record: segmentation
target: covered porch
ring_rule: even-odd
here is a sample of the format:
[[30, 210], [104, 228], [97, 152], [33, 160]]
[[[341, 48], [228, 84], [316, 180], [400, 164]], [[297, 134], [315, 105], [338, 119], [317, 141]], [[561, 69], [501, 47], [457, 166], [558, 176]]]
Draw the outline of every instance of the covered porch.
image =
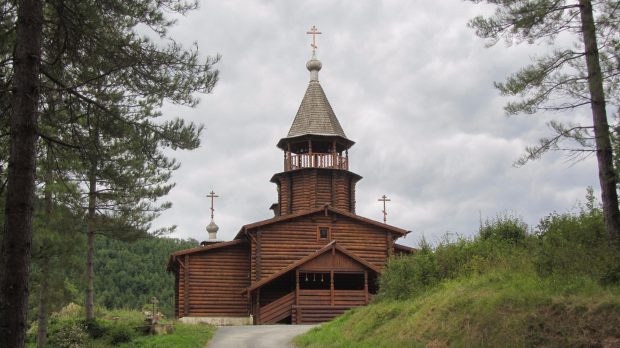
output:
[[332, 242], [325, 247], [266, 279], [256, 282], [246, 290], [250, 300], [250, 311], [253, 315], [255, 324], [266, 324], [285, 323], [296, 324], [317, 323], [330, 320], [351, 308], [368, 304], [373, 295], [377, 292], [376, 281], [379, 270], [374, 266], [359, 258]]

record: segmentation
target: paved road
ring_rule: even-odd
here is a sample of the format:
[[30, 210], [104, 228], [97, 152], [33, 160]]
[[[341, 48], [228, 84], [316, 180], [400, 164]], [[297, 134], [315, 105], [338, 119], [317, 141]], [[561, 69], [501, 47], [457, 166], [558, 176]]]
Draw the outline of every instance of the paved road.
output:
[[306, 332], [316, 325], [258, 325], [256, 326], [230, 326], [218, 327], [217, 332], [207, 347], [210, 348], [286, 348], [293, 347], [291, 340], [296, 336]]

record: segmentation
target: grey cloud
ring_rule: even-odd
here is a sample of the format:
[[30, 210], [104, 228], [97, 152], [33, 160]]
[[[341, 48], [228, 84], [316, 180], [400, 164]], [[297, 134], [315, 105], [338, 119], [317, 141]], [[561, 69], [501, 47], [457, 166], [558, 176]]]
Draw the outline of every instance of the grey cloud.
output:
[[466, 25], [470, 18], [490, 9], [463, 1], [327, 1], [243, 1], [202, 1], [200, 10], [180, 19], [171, 33], [186, 45], [197, 42], [204, 55], [222, 54], [220, 81], [211, 95], [205, 95], [196, 110], [165, 104], [164, 111], [167, 116], [180, 116], [206, 125], [201, 148], [195, 151], [173, 153], [183, 164], [173, 177], [177, 184], [168, 198], [175, 205], [156, 221], [156, 225], [178, 225], [177, 237], [206, 238], [205, 227], [209, 221], [207, 194], [213, 188], [221, 197], [216, 202], [216, 221], [220, 226], [219, 238], [231, 239], [243, 224], [271, 217], [268, 208], [276, 199], [276, 188], [268, 179], [282, 168], [282, 153], [274, 146], [287, 132], [303, 96], [309, 77], [304, 65], [310, 57], [309, 38], [304, 32], [314, 24], [325, 34], [320, 35], [318, 56], [323, 62], [320, 81], [346, 133], [357, 144], [350, 150], [352, 170], [365, 177], [358, 185], [357, 213], [378, 220], [382, 218], [378, 197], [384, 193], [393, 198], [388, 207], [390, 224], [414, 231], [403, 243], [414, 246], [422, 234], [433, 240], [448, 232], [470, 235], [477, 230], [480, 210], [484, 217], [511, 210], [533, 225], [548, 212], [571, 210], [584, 195], [586, 185], [598, 187], [595, 162], [590, 158], [574, 165], [567, 164], [562, 156], [553, 154], [522, 168], [514, 168], [511, 163], [520, 156], [524, 148], [549, 132], [544, 124], [553, 118], [587, 122], [587, 110], [567, 115], [550, 115], [505, 117], [502, 108], [506, 101], [492, 87], [492, 81], [500, 81], [526, 64], [531, 56], [545, 48], [521, 46], [507, 48], [501, 44], [488, 50]]

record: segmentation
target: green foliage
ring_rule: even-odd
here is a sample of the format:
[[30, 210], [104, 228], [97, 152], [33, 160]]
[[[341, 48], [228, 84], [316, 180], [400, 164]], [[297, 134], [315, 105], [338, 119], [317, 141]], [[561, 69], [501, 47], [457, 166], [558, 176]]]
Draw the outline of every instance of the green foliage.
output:
[[354, 309], [296, 339], [300, 347], [495, 347], [509, 344], [513, 346], [613, 346], [620, 335], [620, 257], [615, 249], [609, 246], [604, 229], [602, 213], [589, 192], [587, 204], [574, 214], [551, 214], [543, 218], [532, 234], [528, 234], [526, 225], [516, 217], [502, 216], [487, 221], [480, 229], [480, 235], [470, 240], [445, 241], [434, 248], [425, 245], [414, 255], [391, 257], [380, 279], [380, 294], [369, 307]]
[[432, 249], [428, 245], [424, 245], [414, 255], [393, 257], [388, 260], [385, 271], [379, 280], [380, 286], [379, 298], [404, 299], [419, 296], [443, 281], [478, 273], [482, 273], [491, 268], [512, 263], [520, 264], [519, 258], [526, 250], [522, 247], [514, 247], [517, 243], [521, 246], [525, 243], [527, 227], [519, 218], [504, 215], [492, 220], [487, 220], [480, 230], [480, 236], [474, 240], [460, 239], [454, 242], [446, 241], [439, 244], [436, 248]]
[[158, 336], [144, 336], [138, 337], [127, 343], [119, 345], [119, 348], [175, 348], [179, 347], [190, 348], [202, 348], [206, 346], [208, 341], [212, 338], [215, 332], [215, 327], [203, 324], [189, 324], [175, 323], [175, 331], [173, 334]]
[[[50, 326], [48, 332], [49, 346], [61, 348], [94, 348], [113, 347], [138, 348], [142, 347], [149, 348], [165, 348], [188, 347], [200, 348], [204, 347], [215, 332], [214, 327], [207, 325], [192, 325], [169, 321], [163, 323], [175, 325], [174, 333], [158, 336], [143, 335], [144, 315], [138, 311], [120, 310], [109, 311], [105, 310], [99, 312], [96, 320], [88, 321], [83, 318], [84, 308], [74, 304], [70, 305], [53, 314], [50, 319]], [[34, 342], [36, 331], [29, 333], [29, 341]]]
[[386, 300], [375, 302], [368, 306], [354, 309], [328, 323], [322, 325], [295, 339], [295, 343], [300, 347], [325, 348], [388, 347], [539, 347], [612, 346], [620, 333], [620, 287], [605, 288], [584, 278], [574, 284], [559, 284], [554, 280], [539, 277], [535, 272], [520, 272], [501, 270], [442, 282], [439, 286], [421, 296], [405, 300]]
[[84, 346], [89, 339], [88, 333], [83, 321], [75, 318], [61, 318], [57, 317], [51, 319], [48, 330], [49, 343], [52, 347], [67, 348], [80, 348]]
[[95, 242], [95, 289], [97, 289], [96, 303], [108, 309], [123, 308], [128, 309], [141, 310], [145, 304], [149, 303], [152, 297], [159, 299], [158, 310], [168, 317], [172, 317], [174, 313], [174, 277], [166, 271], [169, 254], [178, 250], [194, 247], [199, 243], [193, 240], [187, 241], [176, 239], [153, 237], [146, 237], [129, 243], [102, 237], [98, 237]]
[[110, 338], [110, 343], [114, 345], [119, 345], [117, 344], [129, 342], [137, 335], [136, 330], [129, 327], [120, 325], [114, 325], [109, 329], [108, 335]]
[[492, 239], [513, 243], [518, 243], [523, 241], [526, 237], [528, 227], [523, 221], [516, 217], [505, 214], [506, 215], [498, 215], [494, 220], [486, 220], [483, 225], [480, 226], [479, 235], [483, 240]]
[[[169, 254], [178, 250], [194, 247], [198, 244], [196, 240], [184, 240], [149, 236], [133, 242], [124, 242], [100, 236], [95, 241], [95, 288], [99, 291], [95, 301], [105, 312], [117, 309], [128, 309], [141, 310], [153, 296], [159, 299], [158, 311], [171, 318], [174, 313], [174, 280], [172, 275], [166, 271]], [[51, 294], [50, 305], [50, 313], [62, 309], [63, 316], [83, 316], [83, 308], [75, 304], [67, 306], [70, 302], [83, 303], [82, 293], [85, 286], [83, 279], [82, 248], [85, 242], [82, 233], [70, 241], [75, 245], [67, 245], [62, 258], [52, 260], [55, 266], [51, 271], [54, 276], [49, 285]], [[35, 320], [38, 307], [39, 281], [42, 276], [42, 268], [36, 256], [32, 271], [32, 278], [34, 293], [31, 299], [29, 316], [30, 320]], [[105, 329], [98, 320], [92, 321], [83, 321], [89, 335], [96, 338], [99, 330]], [[55, 263], [61, 260], [76, 260], [80, 262]], [[144, 319], [139, 314], [135, 321], [139, 323]], [[149, 303], [148, 308], [152, 308]]]

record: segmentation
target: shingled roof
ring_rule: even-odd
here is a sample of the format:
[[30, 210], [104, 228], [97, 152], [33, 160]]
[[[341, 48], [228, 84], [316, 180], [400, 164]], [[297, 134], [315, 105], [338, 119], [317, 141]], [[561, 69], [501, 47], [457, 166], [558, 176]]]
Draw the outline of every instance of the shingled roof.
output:
[[319, 82], [315, 80], [311, 80], [302, 101], [288, 134], [288, 138], [312, 134], [313, 135], [338, 136], [347, 138], [327, 98]]

